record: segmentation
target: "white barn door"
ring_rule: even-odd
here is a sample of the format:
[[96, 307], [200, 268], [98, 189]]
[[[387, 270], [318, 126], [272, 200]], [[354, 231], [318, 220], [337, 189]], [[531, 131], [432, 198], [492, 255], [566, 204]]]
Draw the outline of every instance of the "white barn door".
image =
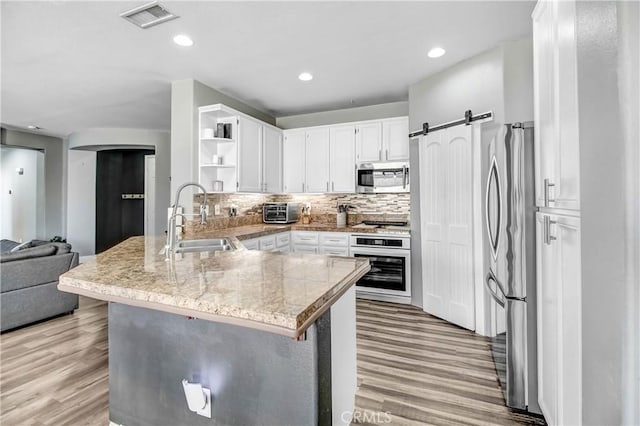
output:
[[473, 225], [473, 126], [460, 125], [428, 134], [420, 142], [420, 170], [422, 243], [423, 309], [429, 313], [471, 330], [475, 330], [474, 286]]

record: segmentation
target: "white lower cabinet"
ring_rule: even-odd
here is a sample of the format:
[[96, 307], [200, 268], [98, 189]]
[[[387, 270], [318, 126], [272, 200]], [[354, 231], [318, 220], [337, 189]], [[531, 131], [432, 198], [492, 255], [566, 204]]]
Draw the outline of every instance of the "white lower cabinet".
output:
[[291, 231], [292, 251], [298, 253], [318, 253], [318, 243], [319, 239], [318, 232], [304, 231]]
[[328, 255], [337, 256], [349, 256], [349, 252], [348, 247], [344, 248], [340, 247], [319, 247], [319, 253]]
[[290, 232], [284, 232], [275, 235], [276, 245], [276, 251], [283, 252], [290, 252]]
[[259, 238], [255, 238], [251, 239], [243, 240], [241, 242], [247, 250], [259, 250]]
[[576, 425], [582, 423], [581, 412], [582, 389], [581, 324], [581, 292], [580, 219], [576, 217], [537, 212], [536, 219], [537, 273], [538, 361], [538, 401], [547, 422], [551, 425]]
[[337, 256], [349, 256], [349, 233], [318, 232], [308, 231], [292, 231], [292, 235], [293, 251], [300, 253], [318, 253]]
[[293, 248], [293, 252], [296, 253], [317, 254], [318, 252], [318, 247], [316, 246], [294, 245]]
[[349, 241], [350, 233], [341, 233], [321, 232], [319, 236], [319, 252], [323, 254], [338, 256], [349, 256]]
[[333, 232], [299, 231], [288, 231], [252, 239], [244, 240], [241, 243], [249, 250], [257, 250], [277, 252], [288, 252], [317, 254], [318, 253], [336, 256], [349, 256], [349, 233]]
[[276, 240], [274, 235], [270, 235], [270, 236], [261, 237], [259, 240], [259, 250], [264, 251], [273, 251], [276, 247]]
[[256, 250], [278, 252], [290, 252], [290, 232], [284, 232], [251, 239], [241, 241], [247, 250]]

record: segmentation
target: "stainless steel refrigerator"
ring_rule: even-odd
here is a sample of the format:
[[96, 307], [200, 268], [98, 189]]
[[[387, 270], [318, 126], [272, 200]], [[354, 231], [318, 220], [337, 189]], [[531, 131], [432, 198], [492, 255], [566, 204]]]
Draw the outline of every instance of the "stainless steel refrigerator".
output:
[[486, 123], [483, 127], [482, 159], [485, 188], [485, 196], [483, 202], [486, 232], [484, 238], [485, 268], [486, 272], [485, 287], [493, 302], [492, 307], [496, 334], [492, 346], [494, 359], [507, 405], [513, 408], [540, 414], [537, 398], [536, 311], [535, 220], [533, 122], [501, 124]]

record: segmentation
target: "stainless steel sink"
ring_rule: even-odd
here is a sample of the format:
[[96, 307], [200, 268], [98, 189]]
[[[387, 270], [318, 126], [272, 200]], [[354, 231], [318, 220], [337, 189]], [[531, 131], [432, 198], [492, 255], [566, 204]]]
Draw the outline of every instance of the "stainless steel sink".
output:
[[180, 241], [176, 244], [175, 253], [199, 252], [220, 251], [225, 251], [234, 250], [235, 248], [228, 239], [220, 238], [208, 239], [186, 240]]

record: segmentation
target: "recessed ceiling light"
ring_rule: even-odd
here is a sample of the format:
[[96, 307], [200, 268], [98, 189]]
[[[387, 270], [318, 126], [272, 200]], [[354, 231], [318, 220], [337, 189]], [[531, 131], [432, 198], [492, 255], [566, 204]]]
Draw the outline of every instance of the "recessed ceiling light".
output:
[[310, 73], [306, 72], [302, 72], [298, 77], [301, 81], [309, 81], [313, 79], [313, 77]]
[[445, 49], [444, 49], [440, 47], [433, 47], [428, 53], [428, 57], [433, 58], [437, 58], [442, 56], [446, 53]]
[[28, 125], [27, 128], [33, 130], [40, 130], [41, 128], [41, 127], [34, 125]]
[[177, 45], [185, 47], [189, 47], [193, 45], [194, 43], [192, 39], [189, 36], [181, 34], [182, 35], [176, 35], [173, 39], [174, 43], [178, 44]]

